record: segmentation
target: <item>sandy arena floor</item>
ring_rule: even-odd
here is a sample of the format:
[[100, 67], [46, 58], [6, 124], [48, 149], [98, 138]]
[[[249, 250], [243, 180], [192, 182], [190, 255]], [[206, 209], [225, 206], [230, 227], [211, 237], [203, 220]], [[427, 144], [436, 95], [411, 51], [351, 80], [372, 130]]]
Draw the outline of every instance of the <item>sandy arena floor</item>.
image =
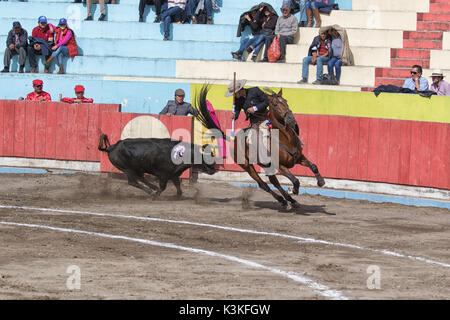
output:
[[[296, 196], [302, 207], [294, 211], [281, 209], [271, 196], [260, 190], [238, 188], [222, 183], [183, 184], [184, 195], [180, 201], [175, 198], [175, 188], [171, 184], [158, 200], [150, 200], [145, 193], [128, 185], [124, 180], [84, 174], [60, 175], [2, 174], [0, 189], [0, 299], [262, 299], [450, 299], [450, 211], [443, 209], [419, 208], [388, 204], [375, 204], [363, 201], [340, 200], [315, 196]], [[66, 271], [73, 264], [80, 270], [80, 289], [70, 290], [66, 284], [75, 274]], [[137, 219], [129, 216], [160, 219]], [[28, 207], [54, 210], [33, 210]], [[47, 227], [63, 228], [54, 231]]]

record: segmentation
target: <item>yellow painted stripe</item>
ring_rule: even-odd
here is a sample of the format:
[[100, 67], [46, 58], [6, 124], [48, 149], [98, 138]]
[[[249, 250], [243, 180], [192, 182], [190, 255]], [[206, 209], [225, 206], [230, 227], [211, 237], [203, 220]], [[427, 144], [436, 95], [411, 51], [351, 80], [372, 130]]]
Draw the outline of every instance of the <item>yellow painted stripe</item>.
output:
[[[431, 122], [450, 123], [450, 97], [434, 96], [430, 98], [426, 98], [416, 95], [383, 93], [376, 97], [373, 93], [363, 92], [351, 92], [285, 88], [283, 90], [283, 97], [286, 98], [291, 109], [294, 113], [328, 115], [332, 115], [375, 118], [409, 120]], [[225, 97], [224, 95], [227, 90], [227, 86], [221, 85], [212, 85], [208, 95], [208, 99], [217, 110], [231, 110], [233, 101], [231, 97]], [[202, 85], [198, 84], [191, 84], [191, 97], [194, 97], [196, 92], [199, 92]], [[279, 88], [271, 88], [278, 93]]]

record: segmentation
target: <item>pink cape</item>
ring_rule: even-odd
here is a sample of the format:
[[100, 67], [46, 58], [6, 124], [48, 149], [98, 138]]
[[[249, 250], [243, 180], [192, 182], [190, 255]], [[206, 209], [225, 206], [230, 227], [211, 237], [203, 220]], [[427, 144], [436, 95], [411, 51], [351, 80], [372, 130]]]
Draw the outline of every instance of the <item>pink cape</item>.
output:
[[[211, 103], [207, 100], [206, 99], [206, 104], [212, 119], [218, 128], [221, 129], [221, 127], [216, 115], [214, 108]], [[226, 149], [225, 142], [223, 138], [220, 138], [216, 140], [219, 147], [219, 156], [226, 158]]]

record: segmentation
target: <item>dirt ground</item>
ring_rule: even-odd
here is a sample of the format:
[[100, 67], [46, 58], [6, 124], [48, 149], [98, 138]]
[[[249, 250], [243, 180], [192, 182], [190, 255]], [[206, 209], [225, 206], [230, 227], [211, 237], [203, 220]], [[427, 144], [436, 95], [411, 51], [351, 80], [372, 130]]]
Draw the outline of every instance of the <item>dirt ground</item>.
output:
[[[9, 222], [64, 228], [143, 239], [209, 251], [242, 259], [278, 270], [294, 273], [340, 293], [342, 298], [357, 299], [450, 299], [450, 214], [449, 210], [326, 198], [318, 196], [296, 196], [302, 207], [294, 210], [283, 210], [271, 196], [260, 190], [234, 187], [224, 183], [183, 184], [183, 198], [177, 201], [175, 189], [171, 184], [158, 200], [151, 200], [145, 193], [128, 185], [124, 180], [88, 174], [46, 175], [2, 174], [0, 188], [0, 285], [0, 299], [329, 299], [309, 283], [300, 283], [280, 274], [216, 256], [118, 239], [22, 226], [1, 224]], [[145, 221], [115, 216], [123, 215], [179, 220], [330, 241], [326, 244], [264, 234], [254, 234], [205, 226], [157, 221]], [[66, 271], [73, 264], [81, 271], [80, 289], [70, 290], [66, 285], [72, 274]], [[4, 208], [4, 206], [36, 207], [110, 214], [114, 216], [96, 216], [71, 212], [38, 211], [25, 208]], [[379, 288], [368, 287], [374, 283], [370, 268], [379, 268]], [[400, 253], [404, 257], [385, 254], [378, 251], [385, 249]], [[443, 263], [447, 266], [416, 260], [413, 256]], [[335, 243], [355, 245], [360, 248], [340, 246]]]

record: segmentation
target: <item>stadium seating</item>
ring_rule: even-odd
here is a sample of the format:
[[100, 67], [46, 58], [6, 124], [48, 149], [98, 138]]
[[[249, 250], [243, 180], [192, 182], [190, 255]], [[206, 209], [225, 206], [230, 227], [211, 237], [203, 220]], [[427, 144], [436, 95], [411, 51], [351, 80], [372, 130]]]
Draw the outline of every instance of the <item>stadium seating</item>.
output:
[[[158, 113], [177, 87], [185, 89], [189, 98], [189, 87], [191, 83], [205, 83], [227, 84], [236, 70], [238, 77], [249, 79], [248, 84], [297, 88], [357, 91], [388, 83], [399, 84], [407, 77], [411, 65], [417, 63], [423, 65], [426, 77], [436, 68], [443, 69], [444, 73], [450, 76], [450, 43], [449, 20], [450, 5], [444, 0], [400, 0], [396, 1], [376, 0], [337, 0], [341, 10], [323, 16], [323, 25], [339, 24], [347, 30], [356, 65], [343, 67], [341, 86], [330, 86], [298, 85], [301, 69], [301, 62], [313, 37], [318, 34], [318, 28], [300, 28], [295, 43], [287, 48], [286, 63], [276, 64], [232, 61], [230, 52], [238, 48], [240, 39], [236, 37], [237, 25], [240, 14], [255, 3], [239, 0], [228, 0], [218, 1], [221, 9], [214, 13], [212, 25], [172, 24], [171, 41], [163, 41], [162, 25], [153, 23], [155, 15], [153, 6], [146, 6], [145, 23], [138, 23], [138, 0], [122, 0], [114, 5], [107, 5], [107, 22], [96, 21], [100, 14], [98, 5], [94, 5], [94, 21], [83, 21], [86, 16], [86, 5], [63, 0], [30, 0], [26, 2], [0, 2], [0, 55], [2, 59], [7, 34], [15, 20], [19, 20], [30, 35], [39, 15], [46, 15], [50, 23], [56, 24], [59, 18], [66, 17], [71, 28], [75, 31], [81, 55], [65, 62], [66, 75], [26, 74], [0, 74], [0, 86], [9, 90], [0, 90], [0, 98], [15, 99], [30, 91], [32, 78], [42, 78], [46, 88], [56, 100], [58, 92], [65, 96], [72, 96], [74, 84], [83, 83], [87, 89], [86, 94], [98, 102], [121, 103], [124, 111]], [[279, 11], [283, 0], [266, 0]], [[315, 67], [310, 66], [310, 82], [314, 81]], [[12, 64], [12, 71], [17, 71], [18, 67], [16, 57]], [[41, 73], [43, 69], [42, 60], [39, 65]]]

